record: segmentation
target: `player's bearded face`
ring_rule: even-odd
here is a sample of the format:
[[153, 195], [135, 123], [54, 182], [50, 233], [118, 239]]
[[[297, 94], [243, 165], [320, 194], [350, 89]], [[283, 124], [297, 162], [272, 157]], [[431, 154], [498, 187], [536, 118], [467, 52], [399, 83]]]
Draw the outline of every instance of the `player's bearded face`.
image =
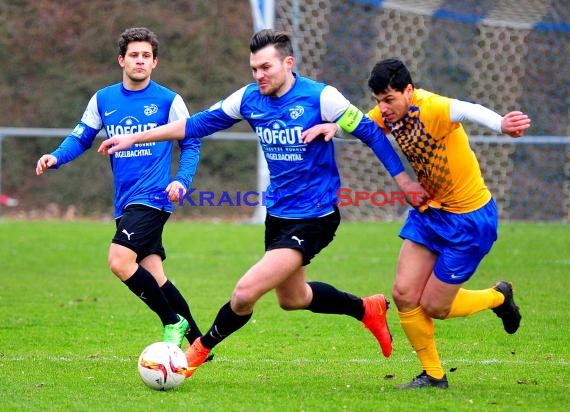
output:
[[412, 102], [413, 90], [412, 86], [408, 85], [403, 92], [396, 90], [389, 86], [385, 91], [373, 95], [373, 96], [377, 103], [383, 117], [390, 122], [394, 123], [402, 119], [407, 113]]
[[290, 64], [291, 56], [287, 57], [284, 60], [273, 46], [268, 46], [258, 51], [250, 56], [250, 65], [252, 69], [252, 74], [258, 85], [261, 94], [271, 96], [280, 96], [286, 92], [290, 86], [287, 74], [291, 71], [292, 67]]
[[157, 59], [153, 54], [152, 45], [147, 42], [129, 42], [124, 58], [123, 56], [119, 56], [118, 60], [120, 65], [123, 69], [125, 75], [129, 81], [134, 83], [143, 82], [149, 79], [153, 69], [157, 66]]

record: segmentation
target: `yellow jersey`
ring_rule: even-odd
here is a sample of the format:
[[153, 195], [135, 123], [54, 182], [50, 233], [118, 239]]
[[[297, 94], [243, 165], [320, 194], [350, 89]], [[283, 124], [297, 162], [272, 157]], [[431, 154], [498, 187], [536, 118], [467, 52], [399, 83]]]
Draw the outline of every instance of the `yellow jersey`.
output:
[[422, 89], [415, 89], [410, 107], [406, 116], [397, 122], [392, 123], [382, 117], [379, 107], [375, 106], [367, 115], [387, 133], [392, 134], [412, 167], [421, 185], [433, 196], [428, 205], [454, 213], [465, 213], [473, 211], [485, 205], [492, 196], [484, 181], [477, 158], [470, 147], [467, 135], [461, 123], [451, 121], [450, 108], [451, 99]]

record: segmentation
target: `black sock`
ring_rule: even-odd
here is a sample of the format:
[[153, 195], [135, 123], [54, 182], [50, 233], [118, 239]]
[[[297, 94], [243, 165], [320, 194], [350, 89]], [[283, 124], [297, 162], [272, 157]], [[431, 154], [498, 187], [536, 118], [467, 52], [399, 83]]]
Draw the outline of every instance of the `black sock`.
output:
[[159, 316], [163, 325], [177, 323], [179, 320], [177, 314], [170, 305], [167, 300], [161, 289], [152, 275], [140, 265], [134, 274], [124, 282], [131, 291], [137, 296], [152, 310]]
[[161, 289], [170, 305], [174, 311], [185, 318], [188, 322], [190, 327], [186, 335], [186, 337], [190, 343], [202, 335], [200, 330], [192, 316], [187, 302], [181, 293], [174, 284], [167, 280], [165, 284], [161, 288]]
[[210, 349], [219, 343], [224, 339], [245, 325], [253, 315], [251, 314], [241, 316], [237, 314], [231, 309], [230, 302], [227, 302], [219, 311], [212, 326], [208, 331], [201, 339], [203, 346]]
[[342, 314], [350, 316], [358, 320], [362, 320], [364, 313], [364, 306], [361, 298], [346, 292], [340, 291], [331, 285], [321, 282], [308, 282], [313, 292], [313, 299], [306, 309], [315, 313], [332, 314]]

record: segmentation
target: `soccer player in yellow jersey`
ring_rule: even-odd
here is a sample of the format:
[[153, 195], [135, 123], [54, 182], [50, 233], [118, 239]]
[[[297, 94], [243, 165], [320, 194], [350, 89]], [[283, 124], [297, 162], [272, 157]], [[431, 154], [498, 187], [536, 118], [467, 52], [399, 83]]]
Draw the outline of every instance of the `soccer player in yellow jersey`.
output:
[[[411, 209], [400, 233], [403, 242], [400, 252], [393, 292], [402, 328], [420, 360], [423, 372], [410, 382], [395, 387], [401, 389], [429, 387], [448, 388], [448, 383], [435, 344], [433, 319], [444, 319], [467, 316], [491, 308], [501, 320], [507, 333], [515, 333], [519, 327], [521, 318], [518, 306], [514, 303], [512, 283], [500, 280], [493, 287], [483, 290], [469, 290], [461, 287], [470, 278], [497, 238], [498, 215], [496, 205], [485, 183], [477, 160], [469, 145], [468, 137], [460, 121], [469, 120], [484, 125], [497, 132], [519, 138], [530, 125], [530, 118], [522, 112], [515, 111], [502, 116], [480, 105], [453, 99], [415, 88], [410, 73], [402, 61], [388, 58], [375, 64], [367, 83], [377, 104], [368, 114], [386, 133], [392, 134], [414, 170], [419, 181], [431, 196], [431, 200], [420, 208]], [[323, 133], [328, 141], [339, 131], [335, 124], [324, 124], [305, 131], [304, 136], [306, 143]]]

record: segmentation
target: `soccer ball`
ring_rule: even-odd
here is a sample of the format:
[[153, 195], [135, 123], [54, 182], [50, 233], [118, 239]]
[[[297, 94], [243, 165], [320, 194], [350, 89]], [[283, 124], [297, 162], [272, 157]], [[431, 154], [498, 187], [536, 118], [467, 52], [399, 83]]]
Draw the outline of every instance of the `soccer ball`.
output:
[[138, 359], [138, 372], [143, 382], [149, 387], [156, 390], [167, 390], [175, 388], [182, 384], [185, 379], [185, 372], [188, 366], [185, 355], [181, 349], [174, 344], [166, 342], [157, 342], [148, 346], [143, 350]]

